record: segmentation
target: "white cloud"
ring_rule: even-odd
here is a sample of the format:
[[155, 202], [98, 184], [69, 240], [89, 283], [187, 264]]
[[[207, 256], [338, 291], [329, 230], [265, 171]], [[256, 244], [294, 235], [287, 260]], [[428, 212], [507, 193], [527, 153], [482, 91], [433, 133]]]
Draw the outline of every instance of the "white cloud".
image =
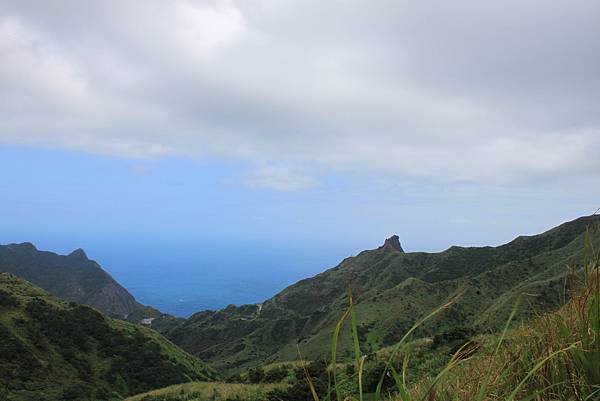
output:
[[59, 5], [24, 1], [0, 1], [0, 143], [51, 146], [136, 158], [154, 158], [172, 155], [236, 157], [258, 166], [247, 181], [250, 185], [299, 191], [317, 185], [319, 176], [330, 171], [348, 171], [399, 177], [420, 177], [443, 182], [463, 181], [512, 185], [555, 180], [557, 176], [599, 176], [600, 160], [595, 155], [600, 139], [600, 48], [599, 3], [593, 0], [544, 2], [540, 0], [489, 2], [382, 1], [378, 3], [354, 1], [181, 1], [65, 2]]
[[297, 191], [308, 189], [314, 187], [318, 184], [317, 180], [311, 174], [301, 170], [294, 169], [293, 167], [282, 165], [261, 165], [253, 172], [252, 176], [247, 178], [246, 183], [253, 187], [268, 188], [286, 192]]
[[77, 110], [80, 105], [89, 101], [88, 85], [81, 69], [76, 60], [72, 59], [58, 48], [47, 42], [41, 35], [27, 28], [16, 18], [5, 18], [0, 21], [0, 52], [3, 61], [0, 67], [2, 90], [4, 94], [5, 107], [14, 107], [13, 111], [25, 110], [44, 111], [48, 108], [56, 110], [62, 108]]

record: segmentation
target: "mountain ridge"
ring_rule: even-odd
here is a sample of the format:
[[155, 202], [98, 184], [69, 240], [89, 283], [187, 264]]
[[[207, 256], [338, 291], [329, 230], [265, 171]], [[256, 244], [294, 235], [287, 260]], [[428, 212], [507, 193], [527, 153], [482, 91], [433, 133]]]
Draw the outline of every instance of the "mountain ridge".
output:
[[79, 248], [65, 256], [53, 252], [38, 250], [30, 241], [18, 244], [0, 245], [0, 272], [12, 273], [45, 289], [57, 297], [91, 306], [110, 316], [122, 318], [127, 318], [131, 313], [147, 309], [144, 305], [140, 304], [132, 295], [95, 261], [88, 258], [84, 250]]
[[[565, 264], [578, 262], [587, 226], [598, 226], [600, 215], [580, 217], [533, 236], [519, 236], [508, 243], [493, 247], [451, 247], [444, 251], [434, 253], [418, 252], [403, 252], [383, 246], [346, 258], [338, 265], [312, 277], [298, 281], [262, 303], [259, 311], [258, 304], [229, 307], [223, 310], [199, 312], [165, 333], [178, 345], [225, 371], [234, 371], [257, 364], [289, 360], [297, 357], [296, 343], [300, 345], [306, 358], [314, 358], [327, 352], [330, 334], [347, 303], [347, 290], [351, 286], [355, 299], [357, 316], [362, 317], [363, 322], [361, 330], [365, 333], [368, 346], [374, 350], [392, 343], [397, 335], [410, 327], [419, 314], [442, 304], [459, 291], [466, 290], [468, 295], [432, 327], [424, 326], [420, 335], [432, 335], [457, 324], [476, 328], [484, 320], [494, 325], [501, 321], [518, 288], [527, 288], [542, 295], [530, 301], [530, 308], [521, 315], [531, 314], [534, 309], [545, 310], [559, 306], [558, 299], [566, 273]], [[341, 339], [340, 349], [345, 352], [351, 348], [351, 342]], [[474, 318], [478, 314], [483, 314], [481, 319]]]
[[[328, 346], [330, 332], [346, 306], [348, 288], [352, 288], [357, 314], [362, 320], [360, 329], [367, 347], [374, 351], [395, 341], [398, 334], [408, 329], [420, 314], [445, 302], [452, 296], [461, 291], [466, 294], [464, 299], [437, 321], [437, 327], [425, 325], [418, 335], [434, 335], [455, 325], [463, 325], [475, 330], [486, 323], [492, 327], [500, 321], [519, 292], [527, 291], [541, 295], [530, 301], [531, 309], [521, 315], [531, 314], [534, 309], [544, 310], [557, 307], [560, 293], [565, 286], [567, 264], [577, 265], [587, 227], [599, 225], [600, 216], [591, 215], [575, 219], [536, 235], [520, 236], [502, 245], [479, 247], [452, 246], [441, 252], [404, 252], [397, 235], [392, 235], [380, 246], [344, 259], [341, 263], [314, 276], [296, 282], [260, 304], [232, 305], [220, 310], [198, 312], [186, 319], [176, 319], [139, 304], [132, 296], [95, 262], [88, 259], [83, 250], [77, 249], [66, 256], [38, 250], [30, 243], [0, 245], [0, 271], [11, 266], [23, 276], [31, 275], [33, 283], [49, 279], [47, 273], [62, 272], [68, 290], [64, 298], [114, 312], [107, 304], [119, 305], [120, 317], [126, 317], [137, 323], [148, 317], [155, 317], [150, 325], [189, 352], [213, 364], [222, 371], [229, 372], [263, 363], [289, 360], [297, 357], [296, 343], [302, 346], [307, 357], [318, 358]], [[102, 284], [85, 297], [76, 292], [78, 279], [90, 285], [90, 278], [80, 274], [92, 271], [92, 284]], [[65, 294], [65, 289], [53, 287], [58, 278], [53, 276], [54, 281], [46, 282], [47, 290], [55, 295]], [[342, 337], [339, 350], [346, 352], [350, 344]], [[43, 264], [35, 255], [48, 258]], [[130, 300], [123, 308], [121, 299]]]

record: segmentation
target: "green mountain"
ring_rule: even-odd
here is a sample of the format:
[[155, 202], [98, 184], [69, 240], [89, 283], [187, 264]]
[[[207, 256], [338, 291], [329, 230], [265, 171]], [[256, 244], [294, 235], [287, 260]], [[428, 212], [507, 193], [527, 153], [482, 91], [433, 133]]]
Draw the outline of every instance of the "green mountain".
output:
[[462, 330], [455, 330], [445, 335], [399, 343], [374, 353], [361, 352], [359, 340], [355, 359], [342, 363], [322, 360], [274, 364], [250, 369], [244, 374], [231, 377], [228, 383], [200, 382], [175, 385], [130, 397], [126, 401], [188, 401], [193, 400], [236, 401], [311, 401], [318, 399], [389, 401], [431, 400], [440, 401], [470, 401], [478, 399], [489, 401], [524, 400], [598, 400], [600, 377], [600, 341], [597, 334], [600, 323], [600, 255], [598, 244], [588, 243], [589, 247], [585, 251], [585, 269], [574, 273], [570, 279], [578, 283], [566, 304], [557, 310], [543, 313], [532, 319], [504, 330], [473, 336]]
[[145, 317], [157, 317], [161, 313], [138, 303], [133, 296], [96, 263], [88, 258], [83, 250], [78, 249], [66, 256], [39, 250], [31, 243], [0, 245], [0, 272], [8, 272], [24, 279], [42, 288], [60, 298], [91, 306], [108, 315], [114, 317], [125, 318], [133, 314], [140, 320]]
[[[525, 294], [525, 306], [520, 309], [519, 318], [526, 318], [538, 312], [555, 309], [565, 303], [570, 286], [566, 265], [576, 267], [582, 263], [586, 228], [597, 239], [600, 235], [600, 216], [587, 216], [561, 225], [540, 235], [519, 237], [507, 244], [496, 247], [452, 247], [440, 253], [404, 252], [396, 235], [391, 237], [380, 247], [346, 259], [336, 267], [292, 285], [262, 304], [234, 306], [221, 310], [199, 312], [166, 333], [173, 342], [223, 371], [234, 372], [251, 366], [298, 359], [298, 346], [304, 358], [315, 360], [329, 354], [334, 327], [348, 304], [348, 288], [353, 291], [360, 341], [369, 353], [395, 343], [420, 317], [459, 294], [457, 303], [434, 320], [421, 327], [415, 336], [428, 337], [458, 331], [477, 332], [496, 329], [504, 322], [519, 294]], [[338, 346], [340, 356], [350, 356], [352, 347], [350, 335], [346, 332]]]
[[200, 380], [210, 380], [215, 377], [213, 371], [197, 359], [182, 350], [153, 330], [119, 320], [114, 320], [89, 307], [58, 299], [28, 282], [8, 273], [0, 273], [0, 398], [16, 401], [91, 400], [118, 400], [132, 394], [172, 384]]

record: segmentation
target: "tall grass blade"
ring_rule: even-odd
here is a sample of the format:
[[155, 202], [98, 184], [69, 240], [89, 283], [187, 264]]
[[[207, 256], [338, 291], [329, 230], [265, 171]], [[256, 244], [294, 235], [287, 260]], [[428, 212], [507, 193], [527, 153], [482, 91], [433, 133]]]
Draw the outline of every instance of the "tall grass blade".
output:
[[350, 314], [351, 308], [348, 308], [344, 313], [336, 325], [333, 335], [332, 344], [332, 353], [331, 357], [332, 365], [332, 369], [333, 383], [337, 401], [341, 400], [340, 391], [337, 380], [336, 367], [337, 369], [337, 349], [339, 334], [344, 323]]
[[396, 383], [397, 389], [398, 387], [398, 392], [402, 400], [403, 401], [410, 401], [410, 398], [406, 389], [404, 378], [399, 375], [396, 371], [393, 366], [392, 367], [391, 365], [390, 370]]
[[501, 336], [495, 349], [489, 364], [486, 376], [483, 381], [476, 398], [476, 401], [482, 401], [485, 395], [491, 378], [492, 368], [498, 354], [501, 346], [505, 338], [511, 323], [522, 301], [521, 295], [519, 296], [515, 302], [502, 332]]
[[366, 358], [366, 356], [362, 356], [360, 360], [360, 362], [358, 372], [358, 379], [359, 393], [362, 398], [363, 388], [363, 380], [362, 382], [363, 375], [364, 365]]
[[421, 399], [423, 401], [427, 399], [433, 391], [436, 386], [439, 382], [446, 374], [460, 363], [466, 359], [461, 359], [462, 353], [467, 346], [471, 344], [471, 342], [468, 342], [463, 345], [455, 352], [450, 360], [444, 369], [438, 373]]
[[596, 396], [600, 394], [600, 388], [597, 388], [597, 389], [588, 395], [583, 401], [587, 401], [593, 399], [594, 397], [594, 400]]
[[458, 298], [465, 292], [463, 291], [454, 297], [449, 301], [445, 304], [437, 308], [421, 319], [414, 324], [405, 334], [401, 339], [394, 347], [389, 357], [385, 367], [382, 375], [377, 385], [375, 395], [375, 399], [381, 399], [381, 392], [383, 384], [385, 377], [388, 372], [389, 368], [393, 361], [395, 356], [400, 348], [413, 332], [427, 321], [435, 316], [442, 311], [448, 308], [455, 303]]
[[[359, 368], [361, 357], [358, 334], [357, 324], [355, 312], [351, 287], [349, 287], [349, 304], [351, 320], [351, 326], [353, 339], [355, 362], [356, 369], [360, 369]], [[363, 401], [363, 390], [359, 379], [359, 401]]]
[[320, 401], [316, 390], [311, 378], [310, 373], [304, 359], [301, 354], [299, 346], [297, 344], [297, 349], [300, 360], [300, 362], [302, 366], [305, 378], [309, 386], [313, 399], [313, 401]]
[[521, 381], [512, 392], [504, 401], [513, 401], [520, 390], [533, 375], [536, 372], [548, 361], [553, 358], [559, 354], [566, 352], [574, 348], [578, 344], [574, 343], [567, 347], [554, 352], [544, 358], [537, 363], [528, 373]]
[[405, 353], [403, 361], [402, 372], [402, 381], [405, 388], [406, 386], [406, 379], [408, 366], [409, 358], [409, 353]]
[[523, 398], [518, 401], [525, 401], [536, 400], [540, 400], [539, 396], [549, 390], [553, 388], [568, 384], [568, 382], [562, 382], [554, 383], [534, 392], [533, 394], [530, 394], [524, 398]]

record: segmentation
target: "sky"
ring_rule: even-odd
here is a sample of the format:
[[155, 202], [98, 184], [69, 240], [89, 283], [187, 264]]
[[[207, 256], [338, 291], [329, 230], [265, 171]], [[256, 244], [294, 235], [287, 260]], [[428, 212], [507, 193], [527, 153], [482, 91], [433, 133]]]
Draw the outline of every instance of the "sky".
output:
[[522, 234], [533, 234], [579, 216], [593, 213], [600, 205], [600, 3], [595, 0], [416, 1], [296, 0], [52, 1], [0, 1], [0, 243], [30, 241], [43, 248], [63, 252], [82, 247], [116, 275], [153, 263], [161, 270], [185, 253], [202, 255], [204, 268], [227, 270], [241, 261], [219, 262], [219, 255], [242, 255], [248, 271], [285, 271], [277, 286], [334, 265], [342, 258], [379, 245], [388, 236], [397, 232], [406, 251], [440, 251], [451, 245], [497, 245]]

